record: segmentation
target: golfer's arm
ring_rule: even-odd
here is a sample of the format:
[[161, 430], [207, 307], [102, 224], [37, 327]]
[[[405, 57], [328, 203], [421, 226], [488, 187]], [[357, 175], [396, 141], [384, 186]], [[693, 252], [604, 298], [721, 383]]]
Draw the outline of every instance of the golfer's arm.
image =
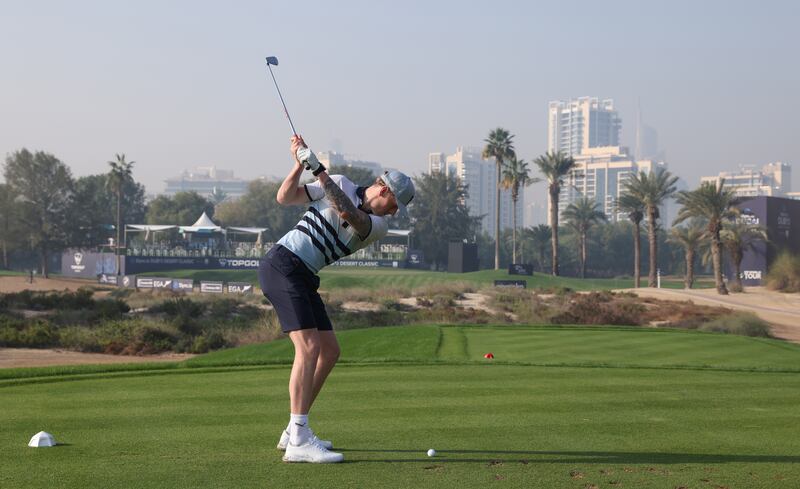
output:
[[327, 172], [323, 171], [317, 176], [332, 207], [337, 210], [342, 219], [350, 223], [362, 239], [367, 237], [371, 230], [371, 221], [369, 215], [359, 209], [333, 180], [329, 178]]
[[277, 202], [282, 205], [293, 205], [302, 204], [308, 202], [308, 197], [303, 186], [299, 186], [299, 181], [304, 169], [300, 163], [296, 162], [293, 168], [281, 185], [277, 194]]

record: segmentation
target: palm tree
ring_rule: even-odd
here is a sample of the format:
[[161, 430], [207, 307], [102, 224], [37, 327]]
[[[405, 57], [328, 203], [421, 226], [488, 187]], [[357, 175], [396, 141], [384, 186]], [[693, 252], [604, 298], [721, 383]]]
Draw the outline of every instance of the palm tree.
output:
[[121, 274], [121, 266], [119, 252], [121, 246], [122, 232], [122, 219], [121, 215], [122, 199], [122, 190], [125, 184], [131, 180], [132, 168], [135, 162], [125, 162], [125, 154], [116, 154], [116, 161], [109, 161], [110, 169], [107, 179], [107, 186], [115, 193], [117, 202], [116, 217], [116, 232], [115, 253], [117, 256], [117, 275]]
[[588, 231], [593, 225], [606, 220], [606, 217], [599, 204], [593, 199], [582, 197], [575, 202], [570, 204], [563, 212], [563, 216], [567, 221], [569, 226], [578, 234], [580, 251], [581, 278], [585, 278], [587, 255], [587, 237]]
[[725, 223], [720, 233], [720, 236], [723, 246], [728, 253], [734, 266], [734, 284], [731, 288], [732, 291], [737, 292], [743, 291], [741, 276], [741, 263], [745, 252], [754, 249], [756, 242], [767, 241], [767, 235], [765, 230], [761, 227], [746, 223], [738, 219], [731, 222]]
[[224, 190], [219, 187], [214, 186], [210, 195], [210, 200], [216, 205], [220, 204], [228, 198], [228, 194]]
[[624, 183], [623, 195], [628, 194], [643, 204], [648, 220], [649, 262], [649, 268], [648, 287], [656, 287], [657, 259], [657, 221], [659, 217], [659, 207], [664, 204], [666, 200], [675, 194], [676, 190], [675, 184], [679, 178], [662, 168], [658, 168], [654, 171], [646, 172], [641, 172]]
[[682, 207], [674, 223], [677, 224], [691, 218], [700, 218], [706, 221], [707, 236], [710, 240], [713, 267], [716, 287], [719, 294], [727, 295], [728, 291], [722, 279], [721, 260], [721, 239], [720, 234], [724, 220], [733, 218], [738, 212], [734, 206], [735, 199], [733, 190], [724, 187], [724, 179], [721, 179], [718, 186], [710, 182], [704, 182], [695, 190], [678, 192], [677, 201]]
[[513, 136], [506, 130], [499, 127], [490, 132], [488, 138], [483, 141], [487, 144], [482, 153], [483, 159], [495, 158], [497, 173], [496, 206], [495, 227], [495, 270], [499, 269], [499, 244], [500, 234], [499, 230], [500, 214], [500, 193], [501, 171], [505, 161], [516, 157], [513, 144]]
[[617, 201], [616, 206], [618, 212], [626, 213], [629, 219], [633, 223], [634, 233], [634, 284], [635, 288], [640, 288], [641, 270], [641, 221], [643, 220], [645, 208], [643, 203], [634, 196], [630, 194], [623, 193]]
[[539, 168], [540, 171], [548, 182], [549, 203], [551, 234], [552, 256], [552, 276], [559, 276], [558, 263], [558, 208], [559, 196], [564, 177], [574, 168], [575, 162], [573, 158], [561, 152], [547, 152], [546, 154], [537, 158], [534, 162]]
[[539, 225], [530, 229], [530, 234], [533, 246], [537, 250], [538, 254], [539, 266], [544, 273], [545, 255], [546, 249], [551, 239], [552, 233], [550, 226], [543, 224], [539, 224]]
[[515, 156], [510, 158], [503, 171], [501, 185], [505, 189], [511, 189], [512, 207], [512, 227], [513, 231], [512, 236], [512, 262], [517, 264], [516, 241], [517, 217], [516, 212], [520, 189], [540, 181], [540, 179], [530, 177], [528, 165], [524, 160], [518, 159]]
[[685, 254], [685, 264], [686, 270], [684, 284], [686, 289], [691, 289], [694, 281], [694, 268], [695, 254], [702, 244], [706, 237], [705, 226], [701, 219], [693, 219], [688, 226], [676, 226], [671, 228], [667, 240], [683, 247]]

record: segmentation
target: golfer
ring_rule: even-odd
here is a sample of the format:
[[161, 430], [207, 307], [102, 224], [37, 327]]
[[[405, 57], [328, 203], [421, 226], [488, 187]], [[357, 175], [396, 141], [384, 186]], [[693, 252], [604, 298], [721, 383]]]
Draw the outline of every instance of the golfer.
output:
[[[299, 135], [291, 138], [291, 151], [295, 158], [295, 164], [278, 191], [277, 200], [280, 205], [311, 204], [299, 223], [271, 248], [260, 265], [259, 278], [262, 291], [274, 306], [283, 331], [288, 334], [294, 346], [295, 354], [289, 383], [290, 405], [290, 421], [276, 448], [285, 451], [283, 461], [322, 463], [341, 462], [344, 455], [330, 451], [333, 443], [317, 438], [309, 426], [308, 414], [327, 377], [338, 360], [340, 350], [332, 325], [318, 291], [320, 280], [317, 274], [322, 268], [386, 236], [389, 227], [384, 216], [393, 215], [412, 200], [415, 190], [410, 178], [397, 170], [383, 173], [370, 187], [359, 187], [342, 175], [329, 175], [324, 167], [309, 150]], [[318, 178], [312, 184], [298, 185], [305, 166]]]

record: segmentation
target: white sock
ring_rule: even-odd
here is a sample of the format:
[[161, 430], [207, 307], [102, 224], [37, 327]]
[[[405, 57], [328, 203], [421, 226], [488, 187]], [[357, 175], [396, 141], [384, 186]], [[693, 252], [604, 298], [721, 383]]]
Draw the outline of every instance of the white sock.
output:
[[289, 432], [290, 438], [290, 443], [293, 445], [302, 445], [309, 441], [310, 435], [310, 430], [308, 426], [308, 415], [294, 414], [290, 414]]

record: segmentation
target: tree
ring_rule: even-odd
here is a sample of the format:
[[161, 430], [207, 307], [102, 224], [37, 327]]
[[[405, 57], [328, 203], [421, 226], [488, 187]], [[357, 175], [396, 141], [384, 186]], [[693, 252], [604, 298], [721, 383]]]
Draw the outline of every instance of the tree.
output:
[[638, 200], [643, 206], [648, 222], [649, 260], [649, 268], [648, 287], [657, 287], [658, 252], [657, 248], [658, 239], [657, 234], [659, 214], [659, 209], [676, 191], [675, 185], [678, 178], [663, 168], [659, 168], [654, 171], [646, 172], [640, 172], [624, 183], [623, 190], [623, 195], [630, 195], [632, 199]]
[[559, 276], [558, 229], [558, 210], [559, 196], [564, 177], [574, 168], [575, 162], [573, 158], [561, 152], [547, 152], [546, 154], [537, 158], [534, 162], [538, 167], [540, 171], [548, 182], [549, 203], [551, 234], [552, 256], [552, 276]]
[[116, 161], [107, 161], [111, 168], [108, 174], [107, 181], [108, 186], [113, 192], [116, 197], [116, 231], [115, 252], [117, 263], [117, 275], [121, 274], [120, 251], [122, 240], [122, 200], [123, 186], [130, 180], [132, 180], [132, 168], [135, 162], [126, 162], [125, 154], [116, 154]]
[[503, 170], [501, 185], [503, 188], [511, 191], [512, 204], [512, 228], [513, 232], [512, 237], [512, 262], [517, 263], [516, 240], [517, 218], [516, 211], [520, 190], [532, 184], [540, 181], [540, 179], [530, 177], [528, 165], [523, 159], [517, 159], [515, 155], [508, 160], [508, 162]]
[[6, 157], [5, 178], [8, 185], [18, 195], [20, 221], [24, 235], [30, 239], [31, 245], [39, 254], [42, 276], [49, 277], [48, 262], [48, 254], [66, 248], [68, 228], [71, 222], [68, 215], [72, 195], [73, 183], [70, 169], [53, 155], [40, 151], [33, 154], [25, 148]]
[[584, 196], [568, 206], [563, 213], [563, 217], [567, 220], [569, 227], [575, 231], [579, 239], [581, 278], [585, 278], [586, 273], [587, 251], [587, 235], [590, 228], [597, 223], [606, 221], [606, 217], [604, 213], [597, 202]]
[[734, 195], [733, 190], [724, 187], [724, 179], [720, 180], [719, 187], [710, 182], [703, 182], [698, 189], [691, 191], [680, 191], [677, 196], [677, 202], [682, 206], [674, 223], [677, 224], [691, 218], [700, 218], [706, 221], [707, 236], [710, 240], [710, 244], [716, 287], [719, 294], [727, 296], [728, 292], [722, 278], [721, 249], [721, 239], [720, 234], [724, 220], [733, 218], [737, 213], [734, 204]]
[[486, 143], [481, 156], [485, 159], [494, 158], [496, 164], [497, 176], [495, 224], [495, 270], [499, 269], [500, 258], [499, 251], [500, 233], [499, 229], [500, 215], [500, 193], [501, 171], [505, 161], [515, 158], [515, 152], [513, 144], [513, 136], [506, 130], [499, 127], [490, 132], [488, 138], [483, 141]]
[[410, 209], [413, 234], [415, 242], [423, 252], [428, 260], [432, 261], [437, 269], [443, 264], [447, 263], [448, 246], [451, 240], [461, 241], [473, 237], [479, 225], [479, 218], [470, 217], [465, 203], [468, 189], [454, 176], [441, 173], [432, 173], [415, 177], [416, 196]]
[[639, 289], [641, 276], [641, 222], [644, 216], [645, 208], [644, 204], [636, 196], [627, 193], [623, 193], [618, 200], [616, 206], [618, 212], [626, 213], [633, 226], [634, 250], [634, 287]]
[[18, 196], [13, 188], [6, 184], [0, 184], [0, 247], [2, 247], [2, 258], [3, 268], [9, 269], [8, 254], [9, 248], [12, 248], [19, 240], [19, 227], [18, 214], [19, 212], [17, 200]]
[[[109, 231], [116, 218], [115, 214], [117, 197], [113, 192], [109, 192], [110, 187], [108, 183], [109, 173], [94, 175], [90, 175], [78, 178], [75, 182], [70, 213], [71, 218], [69, 244], [71, 246], [82, 248], [96, 247], [99, 243], [105, 243], [110, 235]], [[122, 184], [121, 228], [124, 232], [125, 227], [124, 223], [143, 223], [145, 218], [144, 187], [130, 178]]]
[[545, 253], [551, 239], [552, 233], [550, 226], [544, 224], [540, 224], [530, 229], [530, 234], [532, 245], [537, 252], [540, 270], [544, 273], [545, 269]]
[[738, 219], [731, 222], [724, 223], [720, 235], [723, 247], [727, 251], [732, 263], [734, 267], [734, 284], [731, 288], [732, 291], [737, 292], [743, 291], [741, 276], [741, 264], [744, 254], [748, 251], [754, 249], [756, 243], [760, 242], [767, 241], [767, 234], [764, 228], [754, 225], [746, 223]]
[[694, 280], [694, 268], [695, 254], [705, 238], [705, 230], [704, 225], [701, 220], [694, 219], [686, 226], [675, 226], [671, 228], [667, 239], [671, 242], [679, 245], [684, 249], [685, 265], [685, 279], [684, 281], [685, 289], [692, 289]]
[[151, 201], [148, 207], [146, 217], [147, 224], [164, 224], [191, 225], [205, 212], [209, 217], [213, 217], [214, 213], [214, 204], [196, 192], [190, 191], [188, 192], [178, 192], [174, 196], [160, 195]]

